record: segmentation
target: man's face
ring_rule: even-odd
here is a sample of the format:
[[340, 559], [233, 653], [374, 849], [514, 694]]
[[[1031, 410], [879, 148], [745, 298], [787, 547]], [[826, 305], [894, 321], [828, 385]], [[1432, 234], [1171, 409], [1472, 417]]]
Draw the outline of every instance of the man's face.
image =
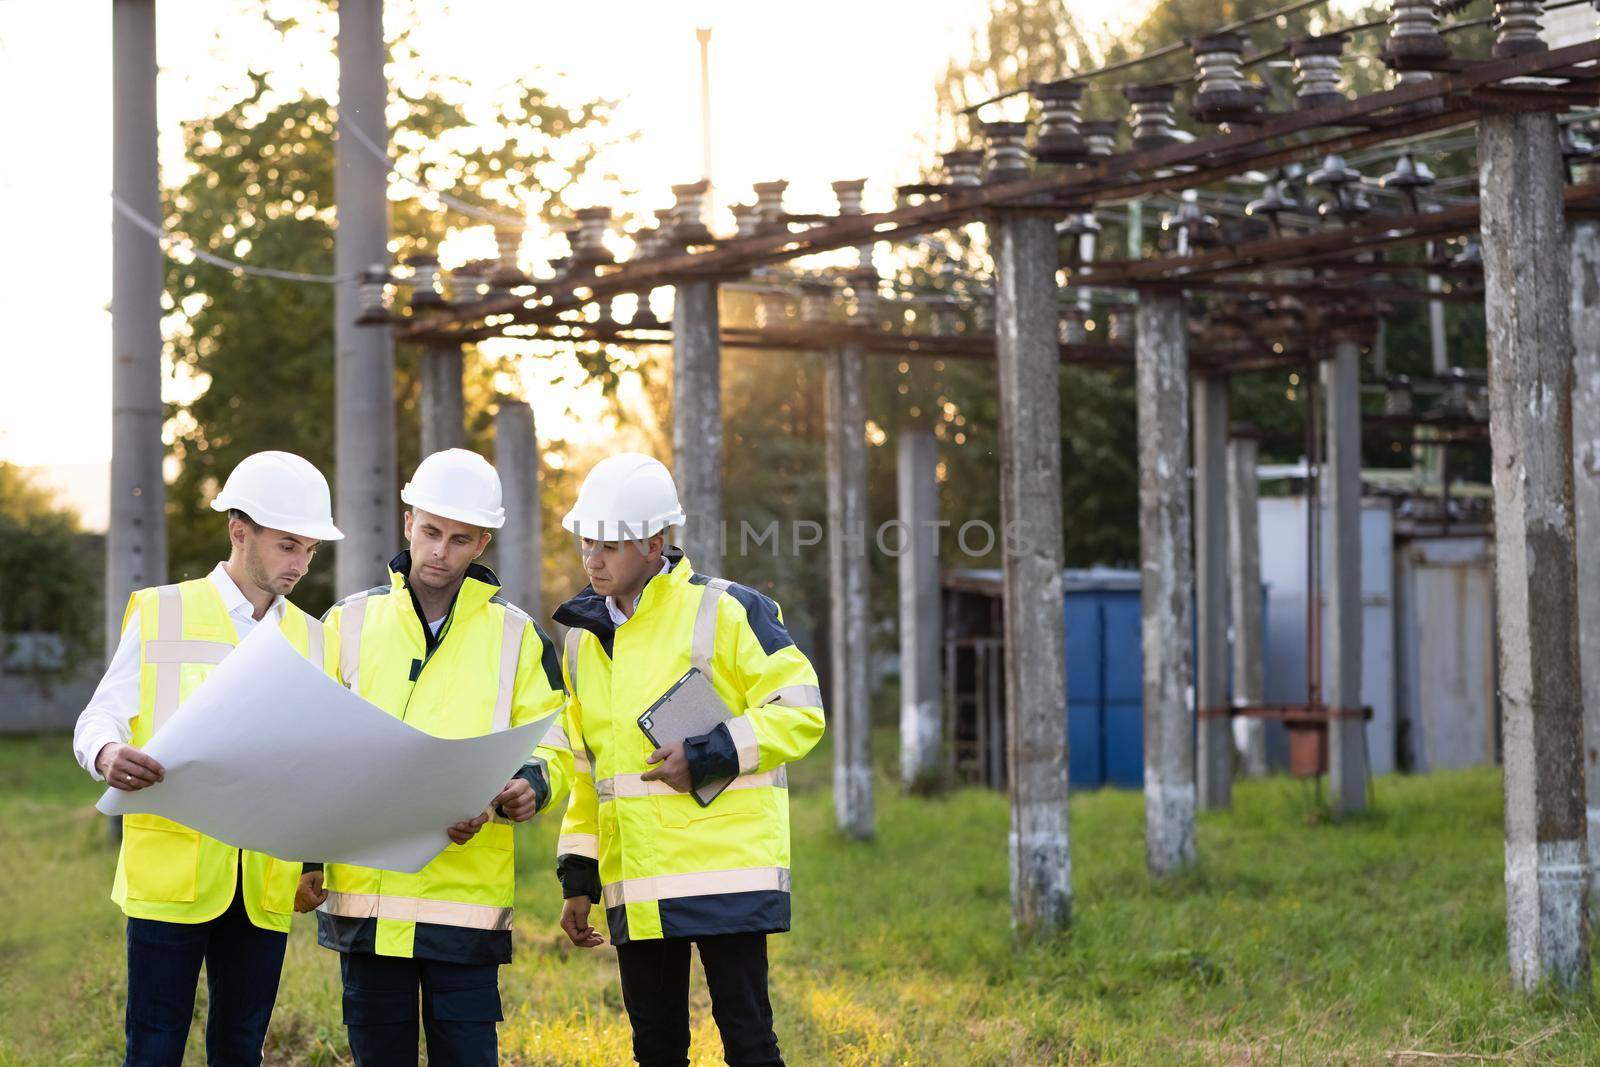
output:
[[308, 571], [319, 542], [283, 531], [264, 527], [254, 527], [248, 523], [235, 519], [229, 522], [230, 540], [240, 551], [246, 578], [259, 589], [276, 596], [288, 596]]
[[444, 590], [453, 588], [462, 580], [469, 565], [481, 556], [492, 537], [487, 529], [439, 516], [413, 508], [405, 514], [405, 535], [409, 545], [412, 567], [410, 581], [431, 589]]
[[640, 589], [649, 578], [660, 571], [664, 540], [659, 534], [643, 541], [616, 541], [604, 542], [586, 538], [580, 539], [580, 548], [587, 577], [596, 593], [606, 596]]

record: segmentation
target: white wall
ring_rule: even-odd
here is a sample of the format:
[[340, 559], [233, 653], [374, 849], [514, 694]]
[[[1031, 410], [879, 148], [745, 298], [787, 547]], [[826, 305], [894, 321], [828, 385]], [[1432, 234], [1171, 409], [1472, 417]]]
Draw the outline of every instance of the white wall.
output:
[[[1303, 497], [1263, 497], [1260, 502], [1262, 580], [1268, 588], [1265, 627], [1265, 699], [1270, 704], [1305, 704], [1307, 696], [1306, 627], [1307, 623], [1306, 508]], [[1373, 774], [1387, 774], [1395, 769], [1396, 744], [1394, 618], [1393, 606], [1392, 511], [1387, 500], [1364, 500], [1362, 511], [1362, 702], [1373, 709], [1373, 718], [1367, 725], [1368, 756]], [[1331, 523], [1327, 509], [1322, 509], [1323, 574], [1328, 574], [1327, 552]], [[1321, 609], [1324, 671], [1327, 678], [1327, 609], [1325, 596]]]

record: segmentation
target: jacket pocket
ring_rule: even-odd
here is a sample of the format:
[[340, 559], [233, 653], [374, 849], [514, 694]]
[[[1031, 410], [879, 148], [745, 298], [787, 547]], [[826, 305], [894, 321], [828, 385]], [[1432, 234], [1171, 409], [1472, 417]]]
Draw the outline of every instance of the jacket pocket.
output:
[[166, 819], [149, 815], [127, 815], [124, 820], [123, 862], [129, 898], [155, 902], [188, 903], [196, 900], [201, 836], [198, 832]]
[[768, 812], [767, 794], [771, 791], [765, 788], [745, 789], [728, 788], [717, 796], [710, 805], [702, 807], [691, 793], [656, 797], [658, 816], [664, 826], [675, 828], [681, 828], [735, 816], [760, 819]]
[[302, 863], [285, 861], [269, 856], [263, 857], [266, 861], [260, 904], [264, 911], [279, 914], [293, 914], [294, 902], [302, 867]]

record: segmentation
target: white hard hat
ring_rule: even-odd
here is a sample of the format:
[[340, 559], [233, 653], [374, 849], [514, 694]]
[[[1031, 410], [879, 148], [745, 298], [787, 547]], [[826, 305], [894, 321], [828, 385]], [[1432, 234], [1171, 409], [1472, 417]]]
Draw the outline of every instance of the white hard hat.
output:
[[236, 466], [211, 504], [212, 509], [221, 512], [237, 508], [258, 525], [321, 541], [340, 541], [344, 536], [333, 523], [330, 491], [327, 481], [318, 469], [299, 455], [281, 451], [264, 451], [248, 456]]
[[464, 449], [452, 448], [424, 458], [401, 493], [402, 501], [429, 513], [484, 528], [497, 529], [504, 525], [505, 519], [500, 478], [494, 468], [482, 456]]
[[580, 537], [598, 541], [634, 540], [648, 538], [668, 527], [683, 524], [685, 520], [673, 479], [665, 466], [653, 457], [636, 453], [620, 453], [603, 459], [593, 467], [581, 485], [575, 505], [562, 520], [564, 528]]

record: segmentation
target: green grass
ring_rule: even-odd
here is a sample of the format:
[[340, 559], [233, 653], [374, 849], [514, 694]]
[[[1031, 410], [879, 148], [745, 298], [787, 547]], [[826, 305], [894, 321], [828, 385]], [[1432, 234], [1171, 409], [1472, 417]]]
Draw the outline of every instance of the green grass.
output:
[[[1240, 784], [1233, 812], [1201, 816], [1198, 871], [1158, 886], [1144, 874], [1141, 796], [1108, 792], [1076, 795], [1072, 812], [1075, 922], [1069, 934], [1018, 951], [1008, 926], [1005, 798], [973, 789], [939, 799], [905, 798], [880, 781], [877, 841], [849, 844], [832, 831], [827, 754], [821, 750], [795, 770], [794, 779], [795, 933], [773, 939], [772, 993], [780, 1039], [790, 1064], [1145, 1064], [1600, 1063], [1600, 1028], [1591, 1003], [1515, 995], [1505, 964], [1499, 775], [1491, 769], [1379, 781], [1376, 813], [1335, 826], [1322, 817], [1304, 783], [1278, 779]], [[125, 982], [121, 917], [106, 897], [115, 858], [92, 806], [98, 790], [73, 764], [65, 737], [0, 740], [0, 980], [0, 1065], [117, 1063]], [[507, 1020], [501, 1030], [504, 1063], [617, 1065], [628, 1061], [628, 1033], [610, 949], [584, 953], [568, 946], [555, 925], [559, 893], [550, 873], [555, 823], [544, 818], [521, 830], [516, 962], [501, 973]], [[311, 922], [298, 920], [267, 1048], [269, 1064], [348, 1064], [339, 1018], [336, 958], [315, 946]], [[696, 1064], [722, 1062], [699, 974], [692, 999]], [[204, 1062], [196, 1026], [189, 1063]]]

